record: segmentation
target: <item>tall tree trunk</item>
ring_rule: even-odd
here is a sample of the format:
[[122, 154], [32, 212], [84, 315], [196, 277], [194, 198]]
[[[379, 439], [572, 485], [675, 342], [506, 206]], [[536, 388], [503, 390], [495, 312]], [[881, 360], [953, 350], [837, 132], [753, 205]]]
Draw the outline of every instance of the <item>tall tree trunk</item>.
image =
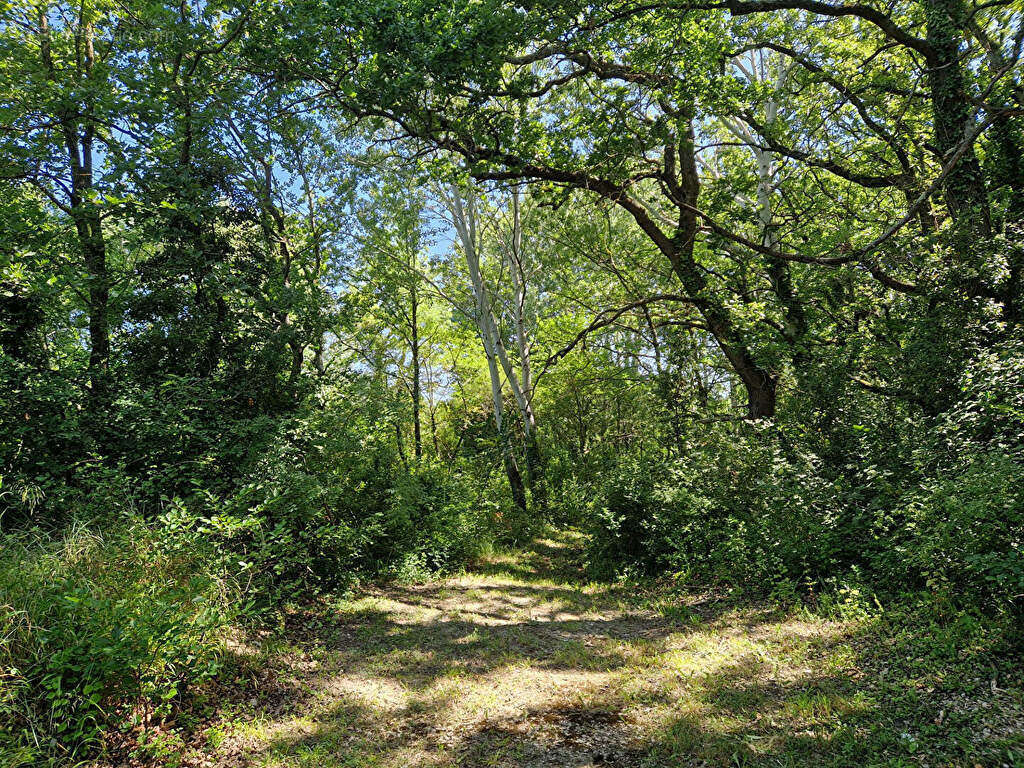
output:
[[525, 515], [528, 511], [528, 507], [525, 487], [513, 452], [509, 446], [503, 451], [505, 472], [510, 485], [513, 502], [518, 509]]
[[[997, 194], [1008, 196], [1003, 221], [1003, 230], [1011, 239], [1016, 238], [1018, 246], [1010, 249], [1007, 255], [1008, 269], [999, 298], [1003, 307], [1003, 318], [1010, 330], [1020, 322], [1022, 311], [1019, 299], [1024, 278], [1024, 249], [1019, 244], [1021, 230], [1024, 226], [1024, 141], [1019, 118], [1001, 111], [994, 119], [991, 130], [991, 140], [986, 159], [992, 190], [1000, 190]], [[997, 45], [975, 24], [973, 28], [976, 36], [988, 55], [990, 76], [997, 77], [1008, 63]], [[1011, 85], [995, 89], [990, 99], [1001, 98], [1008, 105], [1020, 101], [1020, 91]]]
[[[281, 259], [283, 295], [289, 297], [293, 276], [294, 257], [284, 211], [275, 203], [273, 191], [273, 167], [271, 161], [264, 157], [257, 158], [263, 170], [262, 187], [261, 191], [264, 214], [260, 220], [269, 246], [276, 242]], [[288, 349], [290, 357], [288, 384], [292, 394], [301, 375], [306, 345], [301, 341], [289, 307], [273, 310], [284, 345]]]
[[412, 386], [412, 399], [414, 438], [414, 454], [417, 459], [422, 458], [421, 412], [421, 378], [420, 341], [418, 329], [418, 293], [414, 283], [410, 288], [410, 331], [413, 377]]
[[433, 394], [433, 389], [431, 389], [428, 399], [428, 409], [431, 437], [431, 441], [433, 448], [435, 457], [440, 457], [441, 454], [439, 444], [436, 419], [436, 405]]
[[[487, 360], [495, 422], [500, 444], [504, 467], [509, 483], [514, 503], [523, 513], [527, 513], [527, 499], [523, 480], [512, 447], [511, 435], [504, 417], [504, 407], [500, 375], [493, 342], [485, 323], [477, 321]], [[486, 295], [475, 289], [479, 284], [479, 270], [470, 269], [477, 274], [473, 281], [478, 317], [482, 314], [486, 305]]]
[[289, 372], [289, 384], [292, 388], [297, 384], [301, 375], [305, 348], [294, 336], [289, 340], [288, 344], [291, 355], [291, 362]]
[[[110, 356], [109, 305], [110, 281], [107, 265], [106, 243], [97, 204], [94, 199], [93, 148], [95, 125], [91, 102], [82, 109], [72, 108], [57, 115], [71, 174], [69, 193], [70, 212], [82, 254], [87, 286], [87, 310], [89, 317], [89, 346], [88, 374], [90, 386], [89, 410], [95, 415], [104, 409], [109, 399], [109, 362]], [[41, 60], [51, 82], [57, 83], [57, 72], [52, 59], [50, 31], [45, 6], [40, 6], [38, 15]], [[82, 30], [80, 72], [87, 81], [92, 77], [95, 61], [92, 25], [87, 23]]]
[[475, 216], [472, 199], [468, 201], [468, 211], [463, 205], [458, 190], [453, 190], [449, 201], [456, 231], [462, 242], [475, 303], [474, 319], [482, 342], [487, 360], [496, 427], [501, 447], [503, 462], [514, 503], [525, 514], [528, 510], [526, 494], [521, 474], [512, 447], [511, 436], [505, 419], [497, 347], [500, 342], [491, 313], [490, 304], [480, 267]]
[[110, 385], [109, 378], [110, 338], [108, 314], [110, 283], [106, 260], [106, 246], [99, 217], [91, 202], [82, 202], [80, 198], [73, 206], [75, 210], [76, 228], [84, 255], [88, 285], [88, 301], [90, 352], [88, 370], [94, 409], [101, 409], [108, 402]]
[[[960, 57], [960, 49], [965, 13], [959, 0], [921, 0], [926, 22], [926, 38], [932, 52], [927, 62], [927, 72], [933, 115], [935, 143], [944, 159], [962, 143], [972, 117], [972, 110], [964, 80]], [[970, 147], [946, 178], [943, 187], [945, 201], [951, 215], [965, 235], [986, 238], [991, 235], [991, 219], [984, 178], [975, 150]], [[968, 237], [960, 237], [961, 248], [965, 250], [971, 245]]]
[[681, 199], [679, 222], [672, 243], [671, 264], [679, 280], [701, 314], [712, 337], [739, 377], [746, 391], [748, 416], [752, 419], [770, 418], [775, 415], [778, 378], [760, 366], [734, 324], [728, 310], [708, 288], [706, 278], [694, 259], [694, 248], [698, 227], [696, 212], [700, 188], [696, 160], [692, 116], [686, 115], [682, 121], [682, 128], [678, 142], [679, 177], [677, 193]]
[[520, 359], [520, 386], [527, 406], [522, 409], [524, 429], [527, 481], [534, 503], [541, 508], [546, 505], [542, 459], [537, 438], [535, 415], [532, 405], [533, 391], [531, 357], [531, 340], [526, 324], [528, 294], [526, 258], [522, 245], [522, 224], [519, 190], [517, 186], [512, 193], [512, 239], [510, 253], [511, 260], [510, 269], [514, 288], [513, 317], [517, 347]]
[[[308, 171], [301, 150], [297, 149], [295, 153], [296, 164], [302, 181], [304, 196], [306, 204], [306, 218], [312, 245], [314, 260], [313, 277], [313, 287], [318, 292], [321, 288], [320, 282], [324, 267], [324, 256], [320, 226]], [[314, 349], [313, 364], [318, 376], [322, 378], [326, 372], [325, 349], [325, 331], [320, 327], [315, 334], [313, 343]]]
[[322, 378], [326, 373], [325, 347], [322, 332], [319, 338], [316, 342], [313, 361], [318, 377]]
[[[767, 255], [767, 274], [773, 290], [783, 308], [785, 323], [782, 334], [789, 347], [794, 373], [799, 382], [808, 361], [804, 343], [808, 327], [806, 315], [793, 285], [791, 267], [787, 261]], [[774, 178], [774, 155], [751, 140], [757, 168], [757, 193], [759, 236], [761, 244], [773, 250], [779, 249], [780, 239], [774, 221], [773, 198], [776, 190]], [[750, 51], [751, 66], [762, 82], [770, 82], [772, 89], [765, 105], [765, 125], [773, 126], [778, 118], [780, 103], [788, 77], [788, 72], [782, 55], [774, 62], [778, 71], [771, 73], [772, 57], [762, 51]]]

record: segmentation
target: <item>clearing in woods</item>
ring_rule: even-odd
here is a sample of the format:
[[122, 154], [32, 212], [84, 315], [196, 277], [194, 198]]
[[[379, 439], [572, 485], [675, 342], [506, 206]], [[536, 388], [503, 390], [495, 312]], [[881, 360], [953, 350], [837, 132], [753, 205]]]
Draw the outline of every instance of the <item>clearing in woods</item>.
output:
[[534, 767], [741, 765], [1017, 765], [1022, 760], [1022, 685], [1012, 665], [1000, 665], [996, 639], [977, 627], [908, 626], [906, 613], [894, 622], [882, 611], [828, 620], [806, 613], [709, 594], [687, 596], [633, 586], [587, 583], [573, 561], [578, 540], [569, 535], [535, 542], [528, 550], [489, 557], [465, 575], [417, 585], [376, 587], [291, 615], [284, 633], [234, 648], [235, 683], [218, 692], [217, 712], [182, 755], [186, 764], [210, 766], [513, 766]]

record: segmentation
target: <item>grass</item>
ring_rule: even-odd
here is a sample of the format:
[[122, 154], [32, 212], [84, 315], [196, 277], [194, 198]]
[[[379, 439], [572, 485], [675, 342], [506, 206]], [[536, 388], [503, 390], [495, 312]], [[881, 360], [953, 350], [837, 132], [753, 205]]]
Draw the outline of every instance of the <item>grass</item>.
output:
[[539, 541], [527, 550], [493, 555], [461, 577], [420, 584], [377, 587], [291, 615], [283, 635], [235, 648], [233, 684], [222, 691], [218, 712], [178, 757], [186, 765], [281, 767], [544, 766], [863, 766], [1024, 765], [1024, 699], [1019, 654], [1000, 625], [955, 614], [944, 618], [925, 605], [859, 613], [851, 619], [824, 618], [799, 609], [620, 585], [586, 583], [573, 560], [573, 538]]

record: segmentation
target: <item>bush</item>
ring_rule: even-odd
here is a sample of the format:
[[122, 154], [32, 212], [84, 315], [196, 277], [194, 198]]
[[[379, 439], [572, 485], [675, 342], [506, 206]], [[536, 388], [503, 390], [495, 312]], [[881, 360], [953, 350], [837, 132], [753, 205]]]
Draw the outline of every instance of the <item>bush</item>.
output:
[[227, 590], [198, 564], [192, 542], [172, 541], [138, 520], [101, 533], [77, 527], [56, 540], [40, 531], [3, 537], [0, 570], [0, 748], [27, 765], [45, 757], [74, 758], [97, 746], [103, 727], [118, 723], [145, 724], [169, 715], [189, 687], [216, 674], [220, 666], [221, 630], [229, 619]]
[[888, 593], [929, 589], [956, 603], [1001, 608], [1024, 595], [1024, 367], [1024, 342], [1012, 341], [998, 347], [974, 352], [976, 363], [962, 378], [960, 400], [945, 413], [932, 418], [906, 416], [887, 426], [881, 417], [871, 426], [860, 425], [866, 408], [855, 409], [854, 422], [833, 425], [832, 437], [845, 431], [842, 451], [848, 458], [845, 464], [823, 459], [805, 446], [815, 444], [822, 453], [835, 446], [802, 433], [788, 435], [786, 426], [720, 426], [692, 436], [679, 459], [654, 461], [626, 455], [605, 478], [589, 521], [591, 566], [601, 574], [637, 570], [653, 574], [672, 573], [701, 584], [720, 582], [766, 590], [788, 583], [834, 592], [847, 582], [861, 585], [862, 590]]
[[250, 601], [248, 611], [257, 616], [282, 604], [348, 585], [366, 575], [385, 572], [411, 555], [428, 571], [455, 568], [466, 562], [488, 538], [494, 511], [480, 496], [470, 478], [455, 468], [426, 463], [405, 465], [383, 423], [353, 399], [340, 397], [325, 408], [314, 408], [288, 424], [263, 457], [249, 468], [248, 481], [225, 499], [199, 490], [188, 499], [172, 499], [162, 518], [165, 526], [205, 541], [218, 563], [209, 567], [239, 581]]
[[385, 517], [390, 523], [389, 539], [399, 545], [390, 552], [389, 561], [405, 552], [414, 552], [431, 571], [442, 571], [460, 567], [473, 558], [493, 536], [492, 525], [495, 521], [496, 506], [475, 490], [469, 476], [435, 464], [426, 464], [400, 477], [394, 498]]
[[974, 455], [959, 471], [934, 479], [911, 497], [904, 510], [908, 540], [901, 548], [906, 564], [924, 578], [929, 588], [974, 600], [978, 598], [1003, 601], [1024, 595], [1024, 467], [999, 451]]
[[425, 462], [407, 465], [366, 402], [340, 398], [328, 408], [310, 408], [302, 417], [282, 422], [272, 448], [246, 467], [247, 480], [228, 494], [217, 494], [198, 482], [192, 494], [165, 499], [159, 512], [146, 507], [152, 488], [144, 488], [121, 468], [88, 463], [79, 470], [79, 486], [97, 490], [77, 511], [97, 520], [92, 528], [73, 524], [63, 536], [38, 529], [3, 537], [0, 564], [0, 745], [10, 760], [28, 764], [50, 757], [74, 758], [89, 754], [99, 745], [103, 730], [116, 723], [143, 725], [170, 715], [189, 687], [218, 673], [222, 631], [232, 619], [264, 620], [292, 601], [304, 600], [367, 575], [408, 578], [460, 567], [489, 543], [502, 509], [481, 497], [489, 488], [458, 467]]
[[834, 491], [816, 472], [813, 457], [787, 455], [781, 436], [770, 427], [710, 435], [692, 443], [681, 459], [661, 462], [626, 460], [606, 479], [591, 521], [591, 564], [599, 572], [615, 571], [630, 565], [650, 574], [671, 573], [700, 584], [726, 583], [771, 589], [780, 580], [800, 581], [835, 560], [842, 544], [836, 530], [829, 530], [831, 508], [826, 503]]
[[975, 366], [961, 378], [962, 397], [955, 407], [940, 417], [929, 439], [922, 444], [915, 455], [925, 477], [919, 488], [911, 488], [902, 499], [900, 513], [904, 523], [899, 549], [891, 570], [898, 573], [900, 562], [917, 573], [929, 586], [963, 602], [975, 601], [1001, 607], [1024, 596], [1024, 370], [1019, 361], [1024, 358], [1024, 342], [1017, 340], [996, 349], [980, 352]]

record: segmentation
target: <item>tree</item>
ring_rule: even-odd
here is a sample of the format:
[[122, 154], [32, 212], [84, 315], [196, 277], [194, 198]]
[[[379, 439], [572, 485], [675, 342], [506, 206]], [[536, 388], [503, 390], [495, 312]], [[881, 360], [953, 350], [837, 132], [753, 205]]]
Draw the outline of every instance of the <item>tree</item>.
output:
[[55, 208], [67, 216], [74, 228], [83, 271], [89, 345], [88, 372], [91, 411], [96, 415], [109, 404], [110, 326], [110, 302], [111, 280], [104, 222], [113, 208], [104, 198], [111, 193], [110, 167], [99, 159], [100, 146], [105, 146], [116, 134], [126, 111], [118, 84], [120, 56], [118, 41], [104, 37], [119, 23], [114, 7], [107, 3], [88, 2], [75, 9], [47, 3], [6, 8], [2, 19], [8, 88], [3, 124], [8, 127], [5, 150], [15, 161], [6, 171], [8, 178], [21, 178], [35, 185]]
[[[922, 17], [909, 5], [890, 12], [799, 0], [655, 6], [629, 3], [601, 9], [541, 5], [525, 10], [484, 2], [456, 11], [427, 2], [408, 2], [381, 14], [374, 5], [317, 7], [314, 23], [344, 30], [345, 45], [302, 39], [285, 61], [289, 72], [317, 83], [351, 114], [389, 120], [408, 136], [467, 158], [472, 176], [483, 180], [528, 181], [582, 190], [623, 207], [668, 261], [687, 296], [746, 390], [748, 415], [757, 418], [775, 413], [778, 384], [800, 333], [774, 328], [776, 308], [799, 317], [801, 299], [787, 288], [780, 264], [807, 264], [832, 270], [847, 266], [897, 293], [918, 291], [917, 282], [892, 273], [882, 260], [887, 245], [921, 214], [939, 187], [958, 230], [987, 235], [989, 213], [973, 146], [992, 118], [973, 121], [964, 68], [952, 53], [965, 38], [963, 15], [954, 7], [925, 3]], [[830, 205], [849, 211], [872, 201], [846, 230], [820, 239], [813, 207], [776, 228], [773, 247], [741, 217], [702, 196], [713, 184], [721, 147], [710, 139], [724, 122], [740, 118], [750, 130], [744, 144], [779, 156], [829, 187]], [[786, 131], [757, 119], [742, 99], [765, 94], [724, 65], [743, 51], [770, 50], [802, 71], [802, 91], [786, 105]], [[1000, 5], [974, 17], [986, 36], [1001, 23]], [[919, 272], [934, 249], [926, 244], [935, 228], [921, 235], [925, 257], [897, 267]], [[999, 50], [1010, 49], [1010, 72], [1020, 52], [1006, 34], [997, 34]], [[823, 97], [837, 106], [823, 121], [813, 110]], [[1011, 106], [983, 102], [979, 109], [1000, 116]], [[961, 237], [959, 271], [979, 266], [966, 255]], [[929, 82], [923, 101], [912, 84], [919, 73]], [[976, 90], [987, 94], [1000, 79], [981, 77]], [[819, 17], [831, 19], [827, 40], [812, 23]], [[864, 65], [856, 87], [846, 73], [858, 61]], [[989, 292], [984, 279], [968, 281], [973, 294]], [[775, 296], [765, 305], [761, 285], [775, 285]], [[935, 160], [918, 150], [935, 145]]]
[[440, 191], [459, 239], [469, 278], [474, 305], [469, 315], [473, 320], [482, 343], [487, 363], [495, 423], [501, 447], [504, 466], [514, 501], [523, 512], [527, 512], [527, 501], [519, 466], [513, 451], [510, 426], [504, 412], [501, 375], [504, 374], [511, 388], [522, 419], [523, 428], [528, 440], [534, 441], [535, 422], [530, 401], [510, 362], [495, 314], [492, 298], [481, 268], [481, 254], [484, 234], [478, 211], [477, 192], [471, 188], [462, 189], [454, 185], [448, 189]]
[[414, 455], [418, 460], [423, 454], [422, 420], [424, 353], [423, 333], [424, 321], [424, 280], [422, 276], [429, 236], [424, 218], [426, 203], [421, 191], [409, 188], [407, 177], [386, 175], [370, 189], [358, 215], [362, 233], [359, 239], [364, 255], [365, 271], [362, 278], [378, 304], [377, 320], [402, 341], [395, 368], [396, 378], [406, 387], [411, 405]]

